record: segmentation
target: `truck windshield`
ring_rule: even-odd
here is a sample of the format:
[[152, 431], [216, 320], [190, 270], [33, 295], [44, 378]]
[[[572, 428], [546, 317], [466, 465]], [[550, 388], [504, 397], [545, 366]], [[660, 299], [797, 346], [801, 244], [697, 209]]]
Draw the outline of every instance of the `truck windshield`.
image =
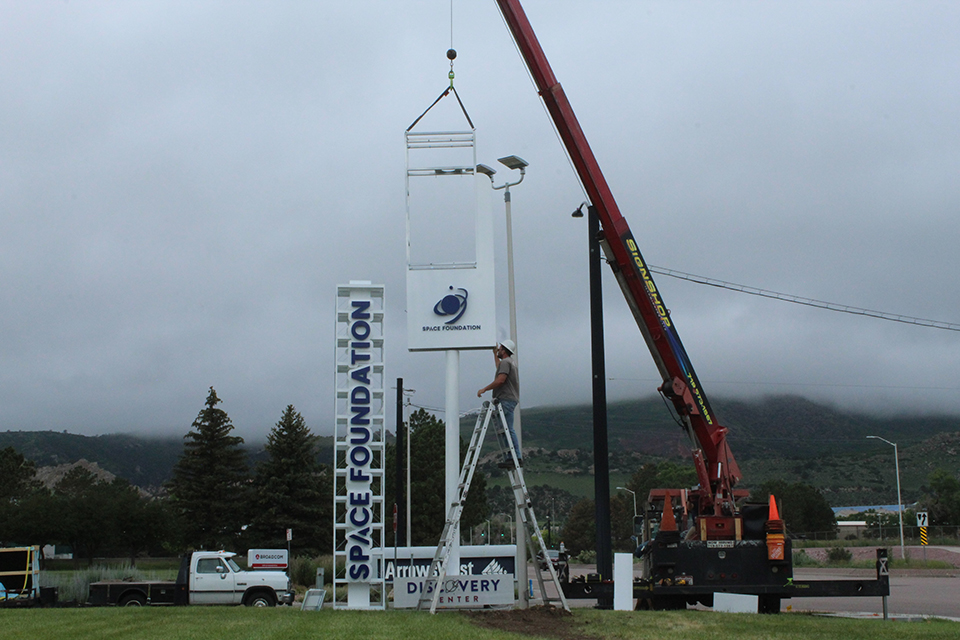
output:
[[227, 558], [226, 560], [230, 567], [234, 572], [241, 572], [242, 570], [239, 566], [234, 560], [233, 558]]

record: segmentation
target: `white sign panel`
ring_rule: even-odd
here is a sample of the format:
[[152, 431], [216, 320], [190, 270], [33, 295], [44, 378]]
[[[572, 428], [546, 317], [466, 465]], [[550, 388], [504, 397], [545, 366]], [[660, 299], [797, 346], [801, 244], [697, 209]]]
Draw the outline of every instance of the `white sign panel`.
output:
[[496, 343], [496, 313], [493, 277], [478, 269], [443, 269], [443, 270], [408, 271], [408, 349], [413, 350], [434, 350], [484, 348], [491, 348]]
[[[514, 605], [514, 577], [511, 573], [487, 576], [476, 576], [465, 575], [446, 578], [440, 582], [441, 590], [437, 608], [480, 608], [492, 605]], [[398, 577], [394, 580], [394, 608], [416, 608], [424, 588], [425, 577], [404, 578]], [[432, 597], [435, 582], [427, 587], [427, 595]]]
[[928, 516], [927, 512], [917, 512], [917, 527], [924, 527], [928, 526]]
[[286, 549], [249, 549], [248, 553], [247, 566], [251, 569], [274, 569], [285, 570], [288, 566], [288, 553]]
[[[516, 545], [461, 545], [460, 550], [460, 562], [459, 575], [506, 575], [515, 573]], [[400, 547], [388, 551], [385, 561], [385, 580], [389, 582], [398, 577], [423, 577], [427, 575], [436, 551], [436, 546], [423, 546], [421, 547]], [[394, 554], [388, 553], [394, 550]]]
[[758, 613], [759, 605], [759, 599], [758, 595], [740, 594], [719, 592], [714, 594], [714, 611], [732, 613]]

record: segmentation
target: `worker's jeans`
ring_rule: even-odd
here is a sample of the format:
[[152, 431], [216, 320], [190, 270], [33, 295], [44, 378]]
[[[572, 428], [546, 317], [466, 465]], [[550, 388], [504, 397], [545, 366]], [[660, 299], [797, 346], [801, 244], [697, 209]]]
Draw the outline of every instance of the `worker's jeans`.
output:
[[506, 422], [507, 429], [511, 437], [518, 461], [522, 459], [522, 454], [516, 433], [514, 427], [514, 412], [519, 402], [510, 400], [500, 400], [499, 403], [502, 408]]

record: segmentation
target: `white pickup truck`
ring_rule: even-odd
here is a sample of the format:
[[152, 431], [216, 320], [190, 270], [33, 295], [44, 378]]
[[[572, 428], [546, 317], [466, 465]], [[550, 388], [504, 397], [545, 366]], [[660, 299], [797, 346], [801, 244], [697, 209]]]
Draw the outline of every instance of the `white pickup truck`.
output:
[[176, 582], [146, 582], [104, 581], [91, 584], [88, 601], [92, 605], [110, 605], [129, 606], [206, 604], [258, 606], [262, 607], [293, 603], [294, 595], [291, 582], [284, 572], [272, 570], [245, 571], [241, 569], [234, 559], [236, 554], [223, 551], [199, 551], [183, 556]]

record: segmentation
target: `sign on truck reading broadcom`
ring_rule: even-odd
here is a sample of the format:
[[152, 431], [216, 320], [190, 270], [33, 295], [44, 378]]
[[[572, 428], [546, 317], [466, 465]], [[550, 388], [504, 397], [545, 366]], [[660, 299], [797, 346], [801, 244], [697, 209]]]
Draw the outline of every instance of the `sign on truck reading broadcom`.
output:
[[288, 567], [288, 553], [286, 549], [250, 549], [248, 552], [247, 567], [254, 570], [263, 569], [286, 570]]

